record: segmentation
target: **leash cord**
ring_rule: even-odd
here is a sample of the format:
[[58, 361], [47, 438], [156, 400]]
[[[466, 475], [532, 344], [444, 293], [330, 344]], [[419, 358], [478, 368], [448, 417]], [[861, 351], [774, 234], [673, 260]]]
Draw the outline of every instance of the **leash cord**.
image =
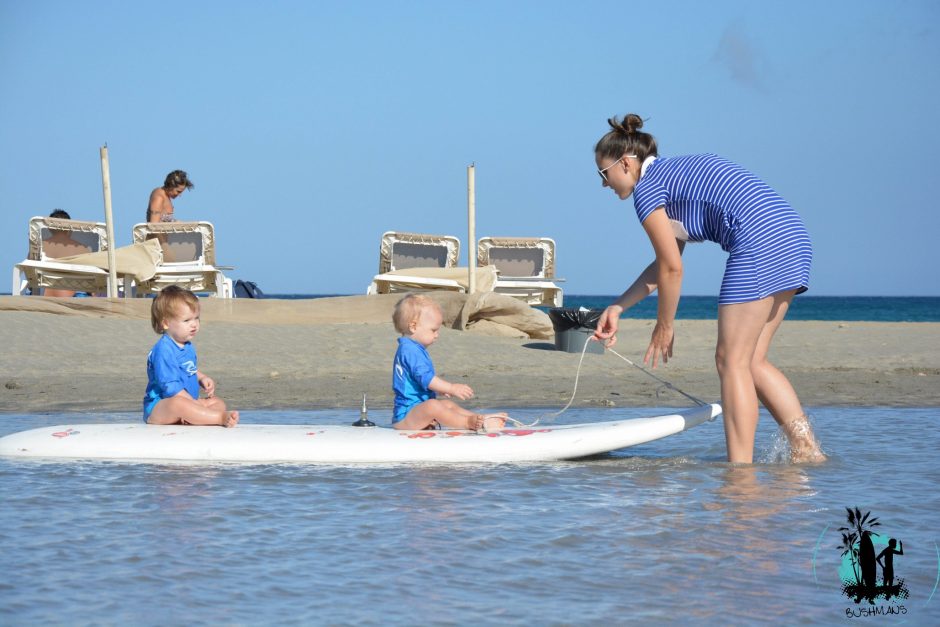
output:
[[[519, 428], [530, 428], [536, 426], [544, 417], [557, 417], [569, 409], [576, 397], [582, 364], [589, 342], [594, 340], [587, 339], [583, 346], [576, 372], [573, 390], [570, 398], [567, 404], [559, 411], [544, 413], [539, 416], [531, 424], [525, 424], [518, 420], [511, 418], [506, 418], [507, 422], [511, 422], [515, 426]], [[709, 404], [683, 391], [671, 383], [630, 360], [609, 347], [605, 347], [606, 350], [638, 369], [662, 384], [663, 386], [676, 392], [700, 406], [708, 405]]]
[[700, 406], [708, 405], [709, 404], [681, 390], [668, 381], [659, 377], [645, 368], [637, 364], [608, 347], [607, 350], [631, 365], [637, 368], [662, 384], [667, 388], [672, 390], [687, 398]]
[[536, 426], [544, 417], [555, 417], [559, 416], [567, 410], [572, 404], [576, 397], [579, 381], [581, 369], [586, 351], [590, 340], [586, 340], [582, 349], [577, 368], [576, 373], [573, 390], [570, 398], [567, 404], [560, 410], [556, 412], [549, 412], [541, 414], [531, 424], [526, 424], [510, 417], [505, 420], [520, 428], [530, 428]]

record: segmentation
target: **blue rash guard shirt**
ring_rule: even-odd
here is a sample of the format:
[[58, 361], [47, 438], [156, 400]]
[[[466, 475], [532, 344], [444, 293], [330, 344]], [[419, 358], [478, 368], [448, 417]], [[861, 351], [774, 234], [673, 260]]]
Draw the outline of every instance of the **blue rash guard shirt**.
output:
[[184, 388], [194, 400], [199, 398], [199, 386], [197, 374], [197, 359], [195, 351], [191, 343], [187, 342], [181, 347], [167, 335], [163, 334], [149, 353], [147, 364], [148, 384], [143, 401], [143, 418], [146, 422], [156, 403], [165, 398], [174, 397]]
[[394, 358], [392, 387], [395, 395], [393, 420], [393, 424], [403, 420], [414, 406], [430, 399], [436, 398], [436, 394], [427, 388], [435, 374], [433, 363], [425, 347], [410, 338], [402, 337], [398, 339], [398, 348]]

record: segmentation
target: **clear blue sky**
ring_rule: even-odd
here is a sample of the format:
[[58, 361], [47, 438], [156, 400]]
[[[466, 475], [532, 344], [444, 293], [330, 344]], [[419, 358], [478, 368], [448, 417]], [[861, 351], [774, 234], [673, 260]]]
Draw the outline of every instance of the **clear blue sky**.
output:
[[[940, 4], [934, 0], [830, 0], [673, 2], [516, 1], [340, 2], [139, 2], [0, 0], [0, 263], [7, 273], [26, 253], [27, 218], [60, 207], [77, 219], [104, 220], [98, 148], [109, 145], [116, 242], [129, 245], [132, 224], [143, 220], [149, 192], [173, 169], [185, 169], [197, 186], [175, 202], [178, 217], [213, 221], [218, 235], [219, 263], [237, 266], [231, 276], [254, 280], [268, 293], [361, 293], [377, 270], [379, 238], [386, 229], [455, 234], [467, 251], [466, 166], [476, 162], [477, 235], [552, 236], [558, 243], [558, 270], [571, 294], [618, 294], [652, 258], [651, 247], [636, 219], [631, 198], [622, 202], [599, 184], [591, 151], [611, 115], [638, 112], [658, 140], [662, 156], [715, 151], [750, 168], [784, 195], [802, 213], [815, 243], [811, 293], [819, 295], [939, 295], [937, 259], [940, 127]], [[725, 256], [716, 244], [699, 244], [687, 249], [684, 294], [717, 295]]]

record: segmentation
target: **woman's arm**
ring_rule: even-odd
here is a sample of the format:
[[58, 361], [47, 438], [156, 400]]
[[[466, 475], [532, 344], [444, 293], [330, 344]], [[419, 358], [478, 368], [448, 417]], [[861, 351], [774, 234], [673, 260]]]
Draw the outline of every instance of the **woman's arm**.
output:
[[606, 346], [611, 347], [615, 345], [617, 340], [616, 336], [619, 326], [619, 319], [621, 314], [653, 292], [656, 288], [656, 263], [655, 261], [647, 267], [631, 285], [615, 302], [608, 306], [599, 318], [594, 337], [601, 341], [606, 341]]
[[657, 287], [656, 277], [657, 275], [657, 265], [655, 261], [644, 269], [634, 282], [613, 304], [620, 307], [625, 311], [644, 299], [655, 291]]
[[659, 296], [658, 303], [657, 322], [652, 334], [651, 341], [644, 358], [644, 363], [649, 363], [652, 359], [652, 368], [656, 367], [659, 358], [666, 364], [673, 351], [673, 326], [680, 296], [683, 274], [683, 268], [681, 256], [684, 245], [677, 240], [671, 223], [663, 207], [651, 213], [643, 223], [656, 255], [655, 267], [656, 279], [656, 286]]
[[[613, 346], [616, 342], [616, 333], [618, 329], [619, 318], [622, 313], [656, 291], [660, 280], [659, 274], [660, 268], [658, 252], [657, 259], [644, 269], [637, 278], [623, 294], [612, 304], [606, 309], [599, 320], [595, 335], [598, 340], [607, 340], [607, 346]], [[681, 254], [684, 248], [685, 242], [676, 239], [671, 224], [666, 217], [666, 225], [669, 235], [678, 254], [679, 271], [681, 281]], [[665, 211], [658, 210], [643, 223], [649, 237], [649, 223], [655, 214], [660, 213], [665, 218]], [[679, 300], [676, 293], [675, 302], [672, 306], [672, 315], [670, 320], [674, 319], [675, 311]], [[658, 238], [661, 225], [656, 224], [655, 228]], [[660, 311], [662, 311], [663, 303], [661, 290], [660, 299]], [[654, 251], [657, 249], [654, 243]]]

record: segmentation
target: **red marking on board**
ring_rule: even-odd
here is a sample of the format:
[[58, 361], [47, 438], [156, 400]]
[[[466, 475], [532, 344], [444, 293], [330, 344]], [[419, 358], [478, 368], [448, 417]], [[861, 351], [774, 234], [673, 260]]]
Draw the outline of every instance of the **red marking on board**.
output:
[[[425, 439], [439, 436], [451, 438], [461, 436], [470, 435], [470, 433], [456, 430], [446, 430], [438, 432], [428, 431], [423, 431], [416, 433], [401, 433], [400, 435], [413, 439]], [[486, 437], [495, 438], [503, 436], [525, 436], [537, 433], [547, 433], [552, 431], [552, 429], [506, 429], [496, 432], [483, 433]]]
[[73, 435], [78, 435], [80, 432], [70, 428], [67, 430], [62, 432], [58, 432], [52, 433], [52, 437], [63, 438]]
[[489, 437], [500, 437], [501, 435], [512, 436], [525, 436], [537, 433], [544, 433], [551, 432], [553, 429], [540, 429], [536, 430], [532, 429], [505, 429], [498, 432], [490, 433], [485, 434]]
[[418, 438], [421, 439], [432, 438], [436, 436], [437, 434], [433, 432], [425, 431], [412, 434], [408, 434], [402, 433], [402, 434], [410, 439], [414, 439]]

